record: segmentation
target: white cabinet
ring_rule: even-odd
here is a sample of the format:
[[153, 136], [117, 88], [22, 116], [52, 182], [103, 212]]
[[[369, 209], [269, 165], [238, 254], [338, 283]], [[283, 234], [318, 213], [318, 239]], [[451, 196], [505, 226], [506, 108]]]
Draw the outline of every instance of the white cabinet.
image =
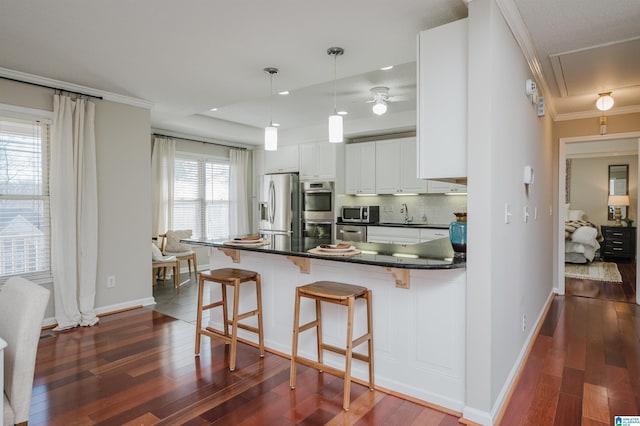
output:
[[466, 185], [453, 183], [449, 182], [429, 180], [428, 183], [428, 193], [466, 193], [467, 189]]
[[420, 228], [420, 242], [424, 242], [433, 240], [441, 238], [449, 238], [449, 229], [427, 228]]
[[319, 179], [326, 180], [336, 180], [336, 145], [331, 143], [326, 142], [324, 143], [317, 143], [303, 144], [299, 145], [299, 168], [301, 180]]
[[412, 137], [408, 138], [385, 140], [376, 142], [376, 193], [381, 194], [420, 193], [427, 193], [427, 184], [425, 180], [418, 179], [417, 174], [416, 147], [416, 139]]
[[345, 150], [345, 193], [350, 194], [375, 194], [376, 190], [375, 186], [376, 182], [376, 160], [375, 156], [376, 150], [375, 142], [367, 142], [346, 145]]
[[419, 178], [430, 179], [467, 178], [467, 125], [468, 17], [448, 24], [420, 32], [418, 43], [418, 121], [417, 125], [419, 174]]
[[420, 229], [414, 228], [388, 227], [380, 226], [367, 226], [367, 242], [372, 243], [408, 244], [416, 244], [420, 242]]
[[298, 145], [279, 146], [277, 151], [264, 151], [264, 169], [265, 173], [274, 173], [299, 172], [299, 156]]

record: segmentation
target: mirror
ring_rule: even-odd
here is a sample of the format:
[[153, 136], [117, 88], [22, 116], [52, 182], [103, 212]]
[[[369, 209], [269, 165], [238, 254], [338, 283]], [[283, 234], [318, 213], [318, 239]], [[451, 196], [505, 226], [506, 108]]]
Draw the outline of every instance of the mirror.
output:
[[[629, 167], [626, 163], [625, 165], [609, 165], [609, 195], [628, 195], [628, 171]], [[614, 214], [615, 206], [609, 205], [608, 208], [608, 220], [615, 220]], [[627, 217], [627, 206], [620, 206], [621, 218], [624, 219]]]

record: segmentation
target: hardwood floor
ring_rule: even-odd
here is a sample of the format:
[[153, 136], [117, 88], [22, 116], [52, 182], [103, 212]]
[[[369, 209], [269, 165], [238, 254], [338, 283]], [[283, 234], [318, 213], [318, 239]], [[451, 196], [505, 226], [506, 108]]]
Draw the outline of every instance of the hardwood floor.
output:
[[636, 283], [636, 262], [615, 262], [622, 277], [623, 283], [608, 282], [571, 278], [565, 278], [565, 289], [566, 295], [594, 298], [606, 300], [619, 301], [635, 303]]
[[195, 328], [193, 324], [144, 308], [102, 317], [98, 326], [56, 333], [45, 331], [39, 345], [29, 425], [123, 425], [178, 424], [201, 425], [308, 425], [331, 424], [377, 425], [384, 424], [411, 425], [458, 425], [458, 418], [378, 391], [371, 392], [365, 386], [354, 383], [351, 389], [351, 407], [349, 413], [342, 410], [342, 380], [303, 366], [298, 367], [297, 387], [293, 392], [289, 387], [289, 359], [269, 353], [261, 360], [257, 348], [242, 344], [238, 344], [237, 367], [233, 373], [228, 370], [229, 347], [221, 342], [205, 338], [200, 357], [194, 357]]
[[640, 415], [640, 306], [630, 303], [571, 296], [556, 296], [523, 368], [501, 422], [502, 425], [555, 425], [559, 426], [578, 425], [612, 425], [614, 415]]

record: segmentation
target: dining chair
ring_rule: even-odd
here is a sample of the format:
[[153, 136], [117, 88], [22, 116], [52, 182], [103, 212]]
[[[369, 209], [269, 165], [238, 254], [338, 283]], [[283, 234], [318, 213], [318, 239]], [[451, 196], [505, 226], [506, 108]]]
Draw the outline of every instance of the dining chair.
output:
[[159, 235], [160, 248], [163, 254], [167, 256], [175, 256], [179, 261], [187, 261], [190, 278], [192, 271], [192, 261], [193, 263], [193, 271], [197, 278], [197, 257], [191, 246], [180, 242], [180, 240], [190, 238], [192, 235], [192, 230], [188, 229], [186, 230], [169, 230], [165, 233]]
[[28, 424], [37, 351], [43, 321], [50, 294], [48, 290], [39, 285], [20, 277], [13, 277], [8, 280], [0, 292], [0, 337], [6, 341], [7, 345], [4, 351], [4, 386], [3, 407], [4, 411], [3, 420], [5, 425]]

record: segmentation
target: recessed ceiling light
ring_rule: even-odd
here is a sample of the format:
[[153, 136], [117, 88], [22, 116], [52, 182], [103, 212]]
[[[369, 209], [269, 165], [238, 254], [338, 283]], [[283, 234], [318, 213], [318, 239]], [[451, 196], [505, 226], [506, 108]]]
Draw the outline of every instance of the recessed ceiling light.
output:
[[272, 126], [274, 127], [278, 127], [281, 125], [278, 123], [272, 123]]
[[343, 115], [348, 115], [348, 112], [346, 111], [338, 111], [337, 114], [340, 115], [345, 116]]
[[388, 66], [380, 68], [380, 70], [384, 71], [392, 69], [394, 66], [392, 65], [390, 66]]
[[212, 108], [211, 107], [210, 111], [214, 112], [218, 110], [218, 108], [216, 107]]
[[286, 90], [284, 91], [282, 91], [278, 92], [278, 95], [288, 95], [290, 92]]

